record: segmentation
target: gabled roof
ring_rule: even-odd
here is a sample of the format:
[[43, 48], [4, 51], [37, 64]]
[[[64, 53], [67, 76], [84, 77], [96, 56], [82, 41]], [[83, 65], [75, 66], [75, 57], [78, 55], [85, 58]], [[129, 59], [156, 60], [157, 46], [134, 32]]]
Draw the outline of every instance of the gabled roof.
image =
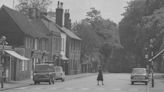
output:
[[70, 37], [77, 40], [82, 40], [70, 30], [64, 27], [62, 27], [62, 30]]
[[52, 21], [57, 28], [62, 32], [63, 32], [69, 36], [69, 37], [77, 40], [81, 40], [81, 38], [80, 38], [76, 35], [70, 30], [64, 27], [61, 27], [55, 23], [55, 19], [54, 19], [50, 17], [46, 16], [48, 20]]
[[44, 35], [48, 35], [50, 33], [48, 28], [46, 26], [39, 17], [38, 19], [32, 19], [31, 21], [35, 26], [35, 28], [36, 26], [39, 31], [40, 32], [46, 34]]
[[43, 24], [51, 31], [54, 33], [55, 33], [56, 36], [60, 36], [60, 30], [56, 27], [54, 22], [50, 21], [45, 15], [44, 18], [42, 20]]
[[36, 23], [33, 23], [31, 19], [26, 16], [22, 14], [15, 10], [9, 8], [3, 5], [1, 8], [1, 10], [5, 11], [13, 20], [18, 26], [21, 30], [23, 32], [27, 35], [29, 35], [35, 37], [42, 38], [46, 38], [48, 37], [44, 34], [40, 32], [39, 33], [39, 28], [34, 24]]

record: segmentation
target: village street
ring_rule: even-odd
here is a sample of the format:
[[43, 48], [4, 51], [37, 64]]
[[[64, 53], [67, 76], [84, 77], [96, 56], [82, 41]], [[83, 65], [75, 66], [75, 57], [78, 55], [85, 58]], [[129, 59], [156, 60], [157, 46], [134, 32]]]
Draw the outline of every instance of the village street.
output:
[[63, 82], [57, 81], [54, 85], [50, 85], [47, 83], [42, 83], [39, 85], [32, 85], [23, 87], [13, 88], [15, 89], [4, 90], [4, 92], [55, 92], [53, 91], [58, 92], [92, 92], [90, 91], [95, 92], [163, 92], [164, 88], [163, 89], [162, 85], [164, 82], [157, 80], [155, 82], [155, 88], [151, 88], [150, 83], [148, 86], [149, 86], [147, 89], [147, 86], [143, 84], [141, 83], [140, 83], [133, 85], [130, 84], [130, 74], [116, 74], [110, 73], [112, 74], [104, 74], [104, 86], [100, 85], [98, 87], [96, 79], [97, 76], [95, 75], [93, 75], [86, 77], [75, 79]]

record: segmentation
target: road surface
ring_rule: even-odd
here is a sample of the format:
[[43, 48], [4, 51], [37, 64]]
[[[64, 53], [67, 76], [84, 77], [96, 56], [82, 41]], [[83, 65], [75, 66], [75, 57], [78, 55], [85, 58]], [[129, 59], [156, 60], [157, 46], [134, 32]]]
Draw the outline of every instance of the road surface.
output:
[[63, 82], [57, 81], [54, 85], [50, 85], [47, 83], [42, 83], [39, 85], [32, 85], [24, 87], [16, 88], [8, 90], [3, 91], [6, 92], [148, 92], [147, 90], [147, 86], [143, 83], [138, 83], [134, 85], [131, 85], [130, 80], [130, 74], [104, 74], [104, 86], [100, 85], [98, 87], [96, 79], [97, 76], [95, 75], [82, 78], [75, 79]]

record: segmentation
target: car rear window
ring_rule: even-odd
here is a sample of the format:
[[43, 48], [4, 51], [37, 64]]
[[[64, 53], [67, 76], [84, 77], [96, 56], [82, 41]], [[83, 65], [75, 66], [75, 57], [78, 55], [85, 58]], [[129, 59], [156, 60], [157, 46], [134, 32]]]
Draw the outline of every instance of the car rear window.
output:
[[60, 67], [55, 67], [55, 72], [61, 72], [62, 70], [62, 68]]
[[54, 71], [53, 67], [48, 65], [36, 65], [35, 70], [35, 72], [46, 71], [44, 72], [49, 71], [51, 71], [49, 72]]

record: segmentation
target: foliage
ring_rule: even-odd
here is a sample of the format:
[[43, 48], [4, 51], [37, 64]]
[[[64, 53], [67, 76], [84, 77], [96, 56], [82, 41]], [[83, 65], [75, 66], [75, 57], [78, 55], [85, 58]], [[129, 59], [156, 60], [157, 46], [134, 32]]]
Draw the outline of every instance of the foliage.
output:
[[40, 11], [44, 11], [48, 9], [46, 8], [53, 2], [50, 0], [18, 0], [18, 5], [16, 5], [17, 10], [18, 10], [22, 13], [26, 14], [28, 12], [29, 8], [36, 8]]
[[73, 28], [78, 35], [83, 39], [82, 42], [82, 59], [85, 56], [91, 56], [95, 53], [99, 53], [101, 54], [97, 54], [99, 58], [100, 61], [102, 61], [101, 64], [105, 65], [105, 69], [107, 69], [108, 66], [106, 66], [109, 61], [110, 57], [111, 59], [113, 49], [115, 48], [119, 48], [121, 47], [119, 37], [117, 24], [116, 24], [112, 21], [108, 19], [103, 19], [101, 16], [101, 15], [100, 11], [96, 10], [95, 8], [91, 8], [91, 10], [87, 12], [87, 17], [80, 22], [78, 23], [74, 23], [74, 27]]
[[[164, 7], [163, 9], [164, 1], [162, 0], [133, 0], [135, 1], [130, 1], [128, 4], [126, 12], [123, 14], [124, 18], [122, 20], [119, 24], [119, 30], [121, 42], [121, 44], [125, 47], [123, 48], [127, 50], [125, 51], [132, 53], [135, 58], [136, 65], [139, 64], [142, 66], [145, 66], [145, 56], [144, 58], [145, 52], [145, 48], [150, 48], [150, 39], [156, 39], [153, 44], [153, 49], [154, 53], [157, 53], [160, 49], [162, 42], [163, 38], [163, 34], [164, 20], [163, 21], [164, 13]], [[149, 51], [151, 50], [149, 49], [148, 49]]]

